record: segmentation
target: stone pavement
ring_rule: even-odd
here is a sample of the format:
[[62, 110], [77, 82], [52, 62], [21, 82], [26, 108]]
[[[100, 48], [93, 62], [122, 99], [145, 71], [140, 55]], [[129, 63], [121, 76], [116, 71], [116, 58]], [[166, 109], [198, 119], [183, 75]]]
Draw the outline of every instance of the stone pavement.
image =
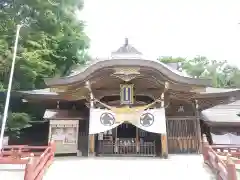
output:
[[[216, 179], [209, 170], [207, 166], [203, 165], [202, 159], [201, 155], [171, 155], [169, 159], [149, 158], [120, 158], [122, 157], [117, 158], [111, 157], [87, 158], [69, 157], [57, 158], [53, 164], [47, 172], [43, 180], [89, 180], [150, 180], [149, 177], [152, 180], [160, 180], [164, 179], [171, 180], [212, 180]], [[23, 172], [24, 167], [17, 165], [10, 165], [11, 167], [4, 165], [0, 165], [0, 180], [23, 180], [24, 173]]]
[[149, 180], [150, 177], [153, 180], [160, 180], [164, 179], [171, 180], [212, 180], [216, 179], [212, 174], [208, 168], [203, 164], [201, 155], [171, 155], [169, 159], [149, 158], [111, 158], [107, 157], [91, 158], [83, 158], [71, 157], [57, 158], [52, 166], [51, 166], [43, 180], [74, 180], [76, 179], [87, 180]]
[[25, 165], [10, 165], [0, 164], [0, 180], [23, 180], [24, 174]]

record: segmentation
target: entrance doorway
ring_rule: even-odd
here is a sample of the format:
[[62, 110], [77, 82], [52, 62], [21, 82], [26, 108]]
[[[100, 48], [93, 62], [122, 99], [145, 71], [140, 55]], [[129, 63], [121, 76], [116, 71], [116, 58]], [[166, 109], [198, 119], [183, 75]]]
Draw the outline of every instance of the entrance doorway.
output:
[[138, 139], [137, 130], [136, 126], [133, 125], [129, 123], [123, 123], [116, 128], [116, 136], [114, 153], [116, 154], [127, 155], [133, 154], [137, 154], [139, 150], [138, 149]]
[[116, 134], [117, 138], [136, 138], [137, 134], [137, 130], [136, 126], [133, 125], [129, 123], [124, 123], [122, 124], [117, 127]]
[[136, 156], [156, 156], [156, 149], [160, 149], [156, 147], [156, 142], [158, 145], [159, 139], [160, 141], [160, 136], [155, 136], [155, 134], [140, 129], [133, 125], [129, 123], [124, 123], [109, 131], [102, 133], [98, 134], [97, 151], [97, 155], [102, 156]]

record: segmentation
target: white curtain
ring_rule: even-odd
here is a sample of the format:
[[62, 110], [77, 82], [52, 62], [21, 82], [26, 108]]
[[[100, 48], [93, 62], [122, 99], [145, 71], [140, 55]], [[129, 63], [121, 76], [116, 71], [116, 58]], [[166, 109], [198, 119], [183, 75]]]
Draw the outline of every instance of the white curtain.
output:
[[165, 110], [164, 108], [152, 109], [147, 110], [142, 112], [141, 113], [137, 112], [131, 116], [131, 119], [127, 119], [130, 117], [126, 115], [126, 119], [124, 119], [124, 115], [120, 115], [121, 119], [116, 121], [116, 117], [120, 117], [115, 115], [112, 111], [103, 109], [97, 109], [91, 108], [90, 111], [89, 134], [95, 134], [104, 132], [112, 129], [118, 126], [124, 122], [127, 121], [132, 124], [141, 129], [146, 131], [160, 134], [162, 133], [166, 133], [166, 125]]
[[137, 127], [143, 130], [154, 133], [163, 134], [161, 133], [166, 133], [166, 124], [165, 109], [163, 108], [159, 108], [157, 109], [150, 109], [142, 112], [136, 121], [134, 119], [131, 123]]
[[115, 119], [115, 115], [112, 111], [103, 109], [99, 109], [91, 108], [90, 111], [89, 128], [89, 134], [96, 134], [104, 132], [112, 129], [116, 127], [122, 123], [116, 123]]

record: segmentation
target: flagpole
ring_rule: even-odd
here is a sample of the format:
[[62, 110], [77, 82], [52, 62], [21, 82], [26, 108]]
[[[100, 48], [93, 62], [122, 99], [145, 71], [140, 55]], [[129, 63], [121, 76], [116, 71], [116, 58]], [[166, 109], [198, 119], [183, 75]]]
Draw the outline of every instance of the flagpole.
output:
[[16, 58], [18, 43], [19, 36], [20, 30], [22, 26], [23, 25], [17, 25], [16, 31], [16, 35], [14, 47], [13, 56], [12, 60], [11, 69], [10, 73], [8, 86], [6, 98], [4, 110], [2, 121], [1, 131], [0, 138], [0, 153], [3, 147], [3, 143], [4, 133], [6, 125], [8, 114], [9, 105], [11, 93], [13, 77], [14, 73]]

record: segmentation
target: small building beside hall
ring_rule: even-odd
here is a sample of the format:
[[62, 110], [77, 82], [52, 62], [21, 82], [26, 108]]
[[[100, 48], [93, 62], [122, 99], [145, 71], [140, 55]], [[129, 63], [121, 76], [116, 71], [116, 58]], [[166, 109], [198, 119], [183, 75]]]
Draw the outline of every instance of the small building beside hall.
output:
[[238, 99], [237, 101], [229, 103], [230, 104], [222, 104], [205, 110], [201, 112], [201, 118], [204, 122], [204, 126], [206, 127], [207, 131], [207, 136], [211, 144], [240, 144], [240, 102]]
[[211, 88], [211, 81], [207, 79], [198, 79], [190, 77], [171, 66], [152, 59], [144, 58], [143, 54], [130, 45], [127, 40], [122, 47], [111, 54], [111, 57], [102, 59], [98, 58], [90, 61], [86, 66], [75, 70], [68, 76], [60, 78], [48, 79], [46, 81], [47, 89], [30, 91], [19, 92], [19, 96], [27, 100], [29, 105], [36, 105], [43, 106], [46, 110], [43, 118], [49, 123], [48, 140], [54, 140], [57, 144], [57, 153], [76, 153], [81, 156], [95, 155], [98, 156], [110, 155], [145, 156], [159, 156], [166, 157], [170, 154], [174, 153], [199, 153], [201, 150], [201, 128], [202, 124], [200, 118], [201, 111], [222, 103], [228, 103], [233, 99], [238, 100], [240, 92], [238, 89], [223, 89]]

